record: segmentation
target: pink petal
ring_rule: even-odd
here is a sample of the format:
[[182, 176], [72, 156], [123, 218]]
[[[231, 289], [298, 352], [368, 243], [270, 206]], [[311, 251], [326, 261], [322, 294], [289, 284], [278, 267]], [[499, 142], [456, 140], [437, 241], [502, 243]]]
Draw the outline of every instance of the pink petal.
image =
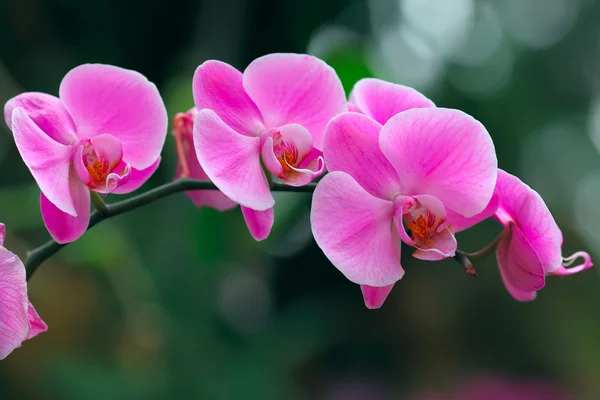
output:
[[47, 331], [48, 328], [46, 324], [41, 318], [31, 303], [29, 301], [27, 312], [30, 329], [29, 333], [26, 339], [30, 339], [35, 337], [44, 332]]
[[[564, 259], [562, 265], [548, 274], [558, 276], [565, 276], [574, 274], [588, 269], [593, 266], [590, 255], [585, 252], [581, 251], [575, 253], [569, 257]], [[566, 268], [573, 264], [579, 257], [584, 259], [583, 263], [571, 268]]]
[[383, 125], [392, 117], [400, 112], [415, 108], [430, 108], [435, 107], [435, 104], [421, 93], [409, 87], [388, 82], [379, 79], [371, 78], [364, 78], [356, 83], [349, 97], [352, 104], [361, 112]]
[[121, 162], [123, 158], [123, 150], [120, 141], [112, 135], [102, 134], [90, 139], [94, 150], [98, 157], [104, 157], [108, 161], [110, 170], [116, 168]]
[[261, 152], [262, 160], [267, 170], [275, 176], [282, 176], [284, 171], [282, 165], [276, 155], [275, 155], [273, 139], [272, 137], [267, 137], [262, 147]]
[[506, 234], [508, 235], [500, 241], [496, 252], [498, 264], [502, 278], [507, 289], [514, 298], [519, 301], [530, 301], [535, 299], [537, 290], [543, 288], [545, 282], [544, 275], [544, 269], [541, 261], [523, 233], [516, 225], [512, 224]]
[[453, 233], [446, 227], [432, 237], [432, 243], [428, 244], [422, 243], [417, 244], [417, 250], [412, 254], [415, 258], [427, 261], [439, 261], [450, 257], [454, 257], [457, 247], [457, 242]]
[[66, 213], [75, 216], [76, 212], [73, 200], [70, 195], [69, 184], [69, 173], [72, 149], [55, 141], [42, 131], [21, 108], [15, 108], [12, 114], [12, 128], [15, 142], [23, 160], [31, 172], [42, 192], [47, 198], [52, 203], [59, 209]]
[[451, 226], [454, 232], [459, 232], [467, 229], [481, 222], [495, 214], [500, 204], [500, 198], [496, 191], [492, 197], [492, 198], [484, 210], [480, 213], [468, 218], [448, 208], [446, 209], [447, 215], [448, 226]]
[[392, 289], [394, 285], [389, 285], [381, 287], [374, 287], [366, 285], [360, 285], [366, 307], [369, 309], [377, 309], [381, 307], [385, 301]]
[[161, 158], [162, 157], [158, 157], [154, 163], [149, 167], [143, 170], [139, 170], [132, 168], [129, 174], [127, 183], [121, 184], [115, 189], [110, 193], [115, 194], [124, 194], [132, 192], [140, 188], [154, 173], [157, 169], [160, 164]]
[[[527, 185], [514, 176], [499, 169], [497, 190], [501, 200], [497, 216], [505, 215], [505, 218], [515, 222], [539, 258], [544, 268], [545, 273], [551, 273], [562, 266], [561, 246], [562, 242], [562, 233], [541, 197]], [[507, 226], [507, 221], [502, 222]]]
[[0, 247], [0, 359], [4, 359], [15, 349], [21, 346], [22, 342], [27, 339], [30, 330], [27, 312], [28, 304], [26, 278], [26, 274], [24, 266], [20, 259], [14, 254], [3, 247]]
[[379, 136], [382, 126], [371, 118], [357, 113], [343, 113], [332, 119], [327, 128], [324, 144], [324, 158], [328, 171], [342, 171], [349, 174], [366, 190], [373, 195], [385, 199], [391, 199], [401, 190], [398, 175], [379, 147]]
[[110, 134], [122, 143], [124, 160], [136, 169], [144, 169], [152, 165], [160, 154], [167, 134], [168, 118], [164, 104], [155, 85], [137, 72], [109, 65], [95, 64], [85, 64], [72, 69], [64, 78], [60, 86], [60, 97], [77, 127], [78, 138], [84, 139], [103, 134]]
[[[238, 205], [218, 190], [196, 190], [194, 191], [187, 191], [186, 194], [192, 201], [196, 207], [208, 206], [216, 209], [222, 211], [228, 210]], [[192, 135], [184, 135], [179, 138], [182, 142], [184, 156], [189, 175], [189, 178], [201, 180], [210, 180], [198, 162], [194, 147]], [[182, 168], [178, 167], [176, 174], [176, 178], [182, 177]]]
[[290, 173], [285, 177], [282, 181], [288, 185], [297, 187], [302, 186], [312, 181], [323, 174], [325, 171], [325, 165], [323, 157], [319, 156], [311, 162], [306, 165], [302, 168], [290, 167], [291, 169]]
[[347, 111], [346, 97], [340, 80], [334, 70], [324, 62], [313, 56], [296, 54], [270, 54], [254, 60], [245, 70], [243, 76], [243, 86], [250, 97], [258, 107], [268, 128], [273, 128], [292, 123], [304, 126], [312, 134], [314, 147], [321, 149], [326, 126], [330, 119], [341, 112]]
[[4, 224], [2, 223], [0, 223], [0, 245], [1, 247], [4, 243], [4, 242], [6, 235], [6, 229]]
[[384, 126], [379, 138], [381, 150], [397, 171], [402, 187], [402, 193], [406, 195], [429, 194], [442, 201], [444, 205], [466, 217], [470, 217], [479, 213], [485, 209], [493, 194], [497, 176], [497, 161], [493, 143], [487, 131], [479, 122], [461, 111], [447, 109], [432, 108], [407, 110], [391, 118]]
[[200, 164], [211, 181], [230, 199], [244, 206], [257, 210], [266, 210], [274, 206], [274, 200], [260, 162], [260, 138], [241, 135], [225, 124], [213, 110], [204, 109], [199, 111], [194, 124], [194, 143], [197, 157]]
[[12, 125], [12, 113], [15, 108], [22, 108], [36, 125], [45, 133], [56, 142], [66, 145], [71, 144], [77, 140], [76, 133], [76, 129], [70, 116], [59, 98], [43, 93], [31, 92], [27, 92], [12, 98], [5, 104], [4, 113], [5, 121], [10, 129]]
[[40, 199], [41, 213], [45, 225], [53, 239], [59, 243], [66, 243], [73, 242], [85, 233], [90, 219], [90, 196], [89, 189], [76, 177], [73, 171], [68, 180], [70, 183], [70, 192], [75, 204], [76, 218], [61, 211], [41, 193]]
[[122, 162], [120, 166], [112, 172], [107, 175], [104, 186], [100, 186], [90, 189], [98, 193], [105, 195], [113, 193], [120, 187], [127, 185], [129, 181], [131, 173], [131, 168], [129, 164]]
[[200, 110], [205, 108], [213, 110], [227, 125], [237, 132], [249, 136], [257, 136], [264, 127], [262, 116], [257, 107], [244, 90], [242, 83], [242, 73], [228, 64], [210, 59], [198, 67], [193, 78], [193, 92], [196, 108]]
[[258, 241], [262, 241], [268, 237], [271, 231], [274, 221], [274, 212], [272, 207], [264, 211], [258, 211], [242, 206], [241, 208], [244, 219], [253, 238]]
[[317, 243], [334, 266], [352, 282], [363, 285], [378, 286], [389, 286], [402, 278], [404, 271], [400, 264], [400, 241], [392, 231], [392, 222], [393, 206], [392, 202], [383, 200], [369, 194], [349, 175], [343, 172], [337, 171], [328, 174], [320, 181], [314, 193], [311, 214], [311, 222], [313, 234]]

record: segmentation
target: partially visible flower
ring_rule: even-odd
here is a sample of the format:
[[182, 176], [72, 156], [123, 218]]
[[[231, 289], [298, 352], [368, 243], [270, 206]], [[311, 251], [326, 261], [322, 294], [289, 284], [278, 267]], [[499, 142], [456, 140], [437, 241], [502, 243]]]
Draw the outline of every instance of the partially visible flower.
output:
[[[201, 180], [210, 180], [198, 162], [195, 152], [192, 133], [193, 133], [194, 120], [198, 112], [196, 108], [192, 108], [185, 113], [177, 113], [174, 120], [173, 127], [173, 134], [175, 138], [178, 157], [178, 166], [175, 178], [189, 178]], [[186, 192], [186, 194], [197, 207], [208, 206], [223, 211], [236, 207], [237, 203], [231, 200], [221, 192], [217, 190], [195, 190]]]
[[19, 95], [9, 100], [4, 107], [5, 121], [12, 131], [18, 150], [41, 190], [41, 209], [43, 220], [52, 237], [59, 243], [71, 242], [80, 237], [87, 228], [90, 215], [90, 190], [103, 194], [114, 193], [119, 194], [128, 193], [137, 189], [154, 173], [160, 161], [160, 153], [165, 140], [168, 120], [165, 107], [155, 86], [139, 73], [113, 66], [97, 64], [87, 64], [75, 68], [67, 73], [60, 85], [59, 98], [43, 93], [30, 92]]
[[539, 380], [525, 380], [493, 375], [480, 375], [471, 378], [463, 382], [457, 387], [444, 393], [433, 391], [425, 391], [414, 396], [411, 400], [570, 400], [574, 398], [571, 392], [561, 386], [549, 381]]
[[[504, 229], [496, 251], [498, 264], [503, 281], [508, 291], [518, 301], [530, 301], [535, 299], [537, 291], [544, 287], [545, 281], [545, 275], [567, 276], [591, 268], [593, 264], [588, 253], [581, 251], [574, 254], [567, 258], [563, 258], [561, 248], [563, 241], [562, 233], [540, 195], [516, 177], [499, 169], [497, 191], [501, 201], [494, 218], [503, 225]], [[575, 267], [567, 269], [579, 257], [583, 257], [583, 263]]]
[[483, 126], [473, 118], [457, 110], [437, 108], [422, 108], [403, 111], [390, 118], [383, 126], [367, 116], [352, 112], [340, 114], [329, 123], [325, 137], [324, 156], [330, 173], [322, 179], [314, 193], [311, 215], [311, 223], [316, 242], [334, 265], [351, 281], [361, 285], [367, 308], [379, 308], [395, 282], [402, 278], [404, 271], [400, 264], [400, 246], [402, 241], [417, 248], [414, 257], [426, 260], [438, 260], [454, 256], [457, 245], [452, 228], [447, 221], [447, 212], [451, 210], [465, 217], [470, 217], [484, 210], [492, 198], [497, 176], [497, 161], [492, 140]]
[[309, 55], [289, 54], [272, 54], [255, 59], [246, 69], [243, 74], [228, 64], [212, 60], [204, 63], [196, 70], [193, 81], [193, 91], [196, 107], [199, 111], [194, 124], [194, 142], [197, 158], [205, 173], [226, 196], [240, 204], [249, 229], [255, 239], [260, 240], [267, 238], [274, 222], [273, 208], [274, 201], [264, 169], [285, 183], [294, 186], [302, 186], [325, 172], [321, 152], [325, 127], [331, 118], [348, 109], [342, 85], [334, 70], [322, 61]]
[[27, 290], [26, 273], [24, 265], [18, 257], [3, 246], [5, 235], [5, 225], [0, 223], [0, 360], [5, 358], [15, 349], [21, 346], [22, 342], [32, 338], [47, 330], [47, 326], [37, 313], [32, 304], [28, 301]]

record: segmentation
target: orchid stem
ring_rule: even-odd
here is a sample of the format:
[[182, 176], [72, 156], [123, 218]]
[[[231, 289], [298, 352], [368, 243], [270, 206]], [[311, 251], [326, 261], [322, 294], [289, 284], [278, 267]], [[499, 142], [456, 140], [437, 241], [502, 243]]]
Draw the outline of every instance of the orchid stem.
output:
[[[193, 190], [219, 190], [211, 181], [196, 180], [184, 178], [160, 186], [122, 201], [111, 204], [107, 204], [100, 198], [104, 206], [102, 212], [99, 210], [92, 213], [87, 230], [91, 229], [95, 225], [104, 220], [133, 210], [158, 200], [176, 193]], [[55, 254], [61, 249], [69, 243], [61, 244], [53, 240], [51, 240], [29, 252], [25, 261], [26, 274], [28, 280], [42, 263]], [[317, 183], [313, 182], [299, 187], [290, 186], [282, 183], [271, 183], [271, 190], [282, 192], [298, 192], [313, 193]], [[95, 193], [92, 193], [93, 200]], [[97, 208], [99, 207], [94, 203]]]
[[496, 250], [498, 244], [504, 235], [504, 230], [490, 243], [483, 248], [477, 251], [472, 253], [462, 252], [467, 258], [473, 261], [479, 261], [483, 259]]
[[107, 206], [106, 204], [99, 193], [92, 191], [91, 194], [91, 199], [92, 203], [99, 214], [106, 214], [107, 212]]

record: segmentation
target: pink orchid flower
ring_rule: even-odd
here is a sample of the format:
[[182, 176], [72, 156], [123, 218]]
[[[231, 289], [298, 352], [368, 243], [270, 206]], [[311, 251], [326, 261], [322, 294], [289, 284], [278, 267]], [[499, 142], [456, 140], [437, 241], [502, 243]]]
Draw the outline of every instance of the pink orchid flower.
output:
[[322, 174], [325, 169], [321, 152], [325, 127], [331, 118], [347, 109], [346, 99], [342, 85], [334, 70], [322, 61], [312, 56], [295, 54], [272, 54], [255, 59], [242, 73], [229, 65], [218, 61], [208, 61], [199, 66], [195, 73], [193, 81], [193, 95], [198, 112], [194, 126], [194, 142], [197, 158], [205, 173], [226, 196], [240, 205], [249, 229], [255, 239], [262, 240], [269, 235], [274, 219], [273, 209], [274, 201], [264, 169], [285, 183], [294, 186], [302, 186]]
[[[591, 268], [593, 264], [588, 253], [580, 251], [567, 258], [563, 258], [561, 248], [563, 242], [562, 233], [540, 195], [516, 177], [499, 169], [498, 177], [497, 190], [500, 200], [499, 207], [493, 217], [505, 227], [496, 251], [497, 260], [501, 275], [505, 285], [512, 297], [519, 301], [533, 301], [536, 297], [536, 292], [545, 286], [545, 275], [567, 276]], [[583, 263], [575, 267], [566, 269], [579, 257], [583, 257]]]
[[164, 143], [168, 121], [165, 107], [155, 86], [139, 73], [108, 65], [88, 64], [73, 68], [62, 80], [59, 91], [59, 98], [43, 93], [29, 92], [16, 96], [6, 103], [4, 113], [6, 123], [12, 131], [18, 150], [41, 190], [41, 211], [44, 222], [52, 237], [59, 243], [72, 242], [81, 236], [87, 228], [90, 216], [90, 190], [103, 194], [113, 193], [118, 194], [128, 193], [137, 189], [154, 173], [160, 161], [160, 152]]
[[[193, 108], [184, 113], [180, 113], [176, 114], [174, 121], [173, 133], [175, 137], [179, 163], [175, 178], [189, 178], [201, 180], [210, 180], [197, 160], [193, 143], [193, 129], [195, 117], [198, 113], [197, 108]], [[186, 192], [186, 194], [192, 201], [196, 207], [208, 206], [221, 211], [225, 211], [233, 208], [238, 205], [218, 190], [195, 190]]]
[[28, 299], [25, 267], [18, 257], [3, 246], [5, 235], [5, 225], [0, 223], [0, 360], [4, 359], [15, 349], [21, 346], [22, 342], [32, 338], [47, 330], [47, 326], [38, 314]]
[[[379, 308], [394, 284], [405, 274], [399, 262], [401, 241], [417, 248], [413, 255], [422, 260], [437, 260], [454, 256], [457, 245], [452, 228], [446, 220], [449, 209], [465, 217], [476, 215], [486, 208], [493, 194], [497, 175], [497, 161], [492, 140], [484, 127], [476, 120], [460, 111], [440, 108], [417, 108], [403, 111], [388, 119], [384, 126], [368, 116], [352, 112], [340, 114], [330, 122], [325, 136], [324, 157], [330, 173], [322, 179], [314, 193], [311, 216], [313, 234], [317, 243], [335, 267], [351, 281], [361, 285], [367, 308]], [[404, 225], [412, 232], [409, 237]]]

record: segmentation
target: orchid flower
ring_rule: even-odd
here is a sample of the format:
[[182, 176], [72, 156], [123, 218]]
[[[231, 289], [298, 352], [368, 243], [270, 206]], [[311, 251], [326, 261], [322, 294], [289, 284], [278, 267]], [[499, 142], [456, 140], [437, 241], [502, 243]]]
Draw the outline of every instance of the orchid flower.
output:
[[4, 113], [6, 123], [12, 131], [18, 150], [41, 190], [41, 211], [44, 222], [52, 237], [59, 243], [72, 242], [81, 236], [87, 228], [90, 216], [90, 190], [103, 194], [113, 193], [118, 194], [128, 193], [137, 189], [154, 173], [160, 161], [160, 152], [164, 143], [168, 121], [165, 107], [155, 86], [139, 73], [108, 65], [88, 64], [73, 68], [62, 80], [59, 91], [59, 98], [44, 93], [28, 92], [14, 97], [6, 103]]
[[22, 342], [32, 338], [47, 330], [47, 326], [39, 316], [32, 304], [28, 301], [27, 290], [26, 273], [24, 265], [18, 257], [3, 246], [5, 235], [5, 225], [0, 223], [0, 360], [4, 359], [15, 349], [21, 346]]
[[[561, 231], [540, 195], [516, 177], [499, 169], [494, 196], [483, 212], [470, 218], [466, 218], [455, 213], [449, 214], [448, 219], [457, 232], [467, 229], [489, 217], [496, 219], [504, 228], [496, 243], [496, 257], [501, 276], [510, 295], [518, 301], [533, 301], [536, 297], [536, 292], [544, 287], [546, 275], [564, 276], [574, 274], [593, 267], [589, 254], [583, 251], [577, 252], [569, 257], [563, 259], [561, 248], [563, 240]], [[583, 263], [575, 267], [567, 268], [579, 257], [583, 258]]]
[[193, 81], [193, 93], [198, 114], [195, 119], [193, 137], [198, 162], [208, 177], [226, 196], [240, 205], [250, 232], [259, 241], [268, 237], [274, 221], [273, 207], [274, 201], [265, 171], [289, 185], [302, 186], [322, 174], [325, 168], [321, 154], [325, 127], [332, 117], [348, 109], [342, 85], [334, 70], [322, 61], [312, 56], [295, 54], [272, 54], [256, 59], [242, 73], [229, 65], [218, 61], [208, 61], [199, 66], [195, 73]]
[[[535, 299], [537, 291], [544, 287], [546, 275], [567, 276], [591, 268], [593, 264], [588, 253], [581, 251], [566, 258], [562, 257], [561, 247], [563, 242], [562, 233], [540, 195], [516, 177], [499, 169], [497, 189], [501, 204], [493, 217], [505, 227], [496, 251], [497, 261], [504, 284], [512, 297], [519, 301], [530, 301]], [[575, 267], [567, 268], [579, 257], [583, 257], [583, 263]]]
[[497, 161], [492, 140], [484, 127], [476, 120], [460, 111], [440, 108], [422, 108], [403, 111], [388, 119], [384, 126], [368, 116], [352, 112], [340, 114], [329, 123], [325, 137], [324, 158], [331, 172], [320, 181], [314, 193], [311, 215], [312, 230], [317, 243], [334, 266], [351, 281], [360, 285], [368, 308], [377, 308], [381, 306], [394, 283], [403, 277], [404, 271], [400, 264], [400, 251], [401, 241], [416, 248], [412, 256], [425, 260], [438, 260], [454, 256], [457, 246], [452, 227], [447, 223], [447, 212], [451, 210], [465, 217], [471, 217], [484, 210], [492, 198], [497, 176]]

